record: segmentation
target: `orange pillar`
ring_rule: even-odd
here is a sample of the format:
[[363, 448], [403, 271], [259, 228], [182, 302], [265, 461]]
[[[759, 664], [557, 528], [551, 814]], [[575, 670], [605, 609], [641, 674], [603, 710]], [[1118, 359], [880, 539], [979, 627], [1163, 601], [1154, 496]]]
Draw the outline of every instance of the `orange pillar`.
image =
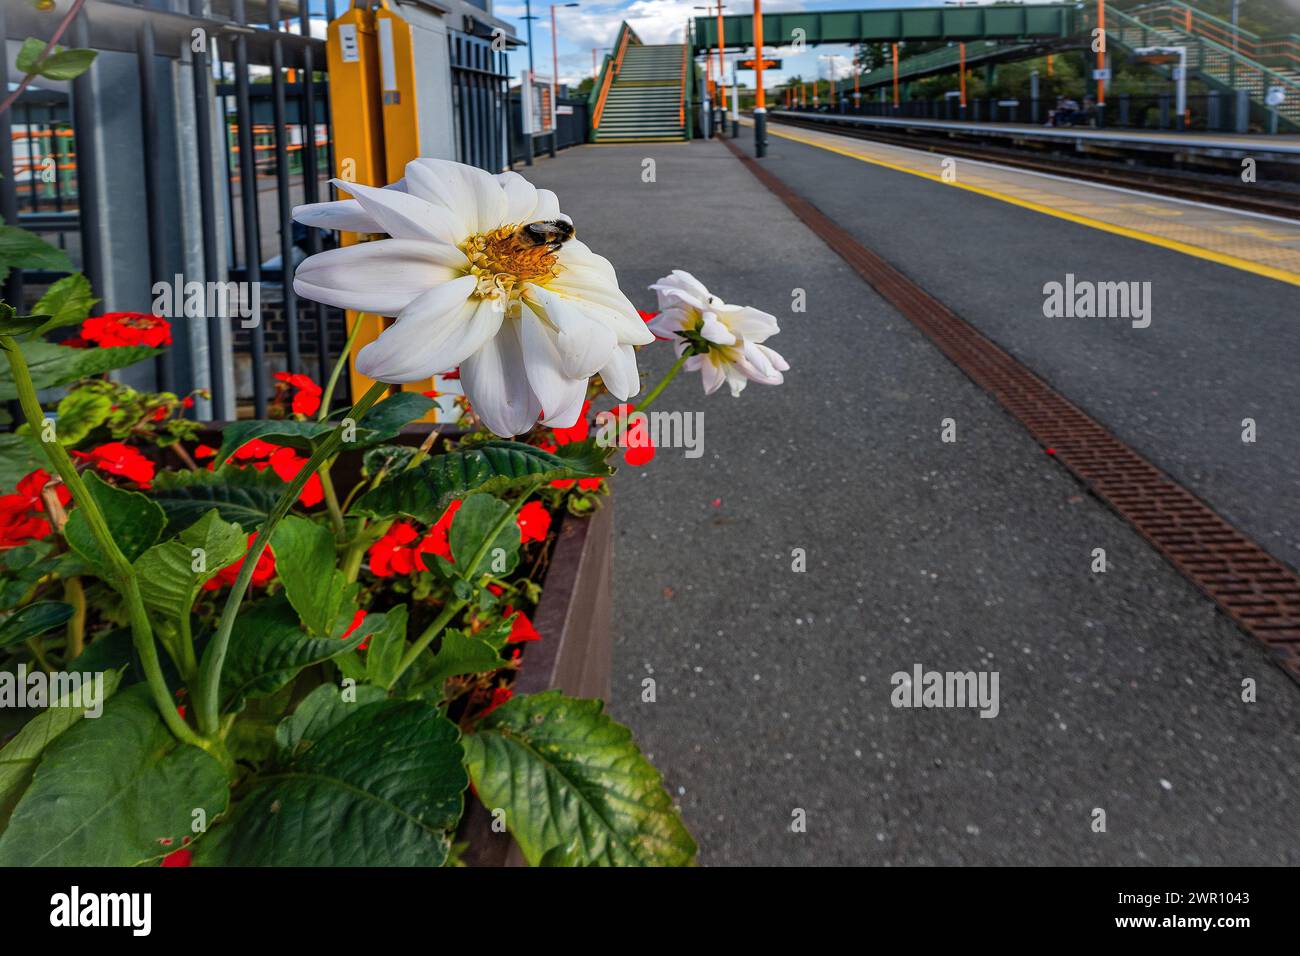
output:
[[959, 69], [960, 79], [960, 109], [965, 110], [967, 106], [966, 77], [966, 63], [965, 56], [966, 48], [965, 43], [961, 43], [959, 47], [960, 65]]
[[[1105, 68], [1106, 60], [1105, 50], [1106, 46], [1105, 39], [1105, 0], [1098, 0], [1098, 26], [1101, 43], [1097, 52], [1097, 68], [1100, 70]], [[1097, 83], [1097, 107], [1105, 107], [1105, 80], [1098, 78]]]
[[891, 44], [892, 49], [893, 71], [893, 105], [896, 110], [899, 106], [900, 101], [899, 84], [899, 66], [898, 43]]
[[755, 70], [756, 95], [755, 108], [766, 111], [765, 96], [763, 81], [763, 26], [761, 8], [761, 0], [754, 0], [754, 6], [752, 19], [753, 27], [753, 38], [756, 59]]
[[1047, 76], [1052, 77], [1054, 74], [1054, 55], [1049, 53], [1046, 58], [1046, 68]]

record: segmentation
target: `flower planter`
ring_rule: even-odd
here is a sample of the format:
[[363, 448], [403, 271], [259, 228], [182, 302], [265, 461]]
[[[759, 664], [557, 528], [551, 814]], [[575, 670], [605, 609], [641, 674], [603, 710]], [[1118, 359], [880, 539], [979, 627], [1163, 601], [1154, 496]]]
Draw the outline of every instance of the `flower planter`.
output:
[[[557, 687], [572, 696], [608, 699], [612, 664], [612, 610], [613, 498], [588, 518], [565, 517], [560, 527], [543, 585], [542, 597], [532, 621], [543, 638], [529, 645], [513, 688], [516, 694], [530, 694]], [[508, 833], [493, 831], [491, 815], [472, 794], [467, 797], [467, 807], [458, 838], [470, 842], [463, 861], [470, 866], [525, 866], [521, 853]]]

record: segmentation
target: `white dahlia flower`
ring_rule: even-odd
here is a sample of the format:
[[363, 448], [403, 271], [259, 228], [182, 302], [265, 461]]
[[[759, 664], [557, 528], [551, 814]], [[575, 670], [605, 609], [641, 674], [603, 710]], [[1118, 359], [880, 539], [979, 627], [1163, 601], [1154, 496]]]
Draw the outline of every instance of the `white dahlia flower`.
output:
[[780, 330], [773, 315], [750, 307], [727, 304], [715, 296], [691, 274], [681, 270], [674, 271], [649, 287], [657, 293], [660, 312], [649, 324], [650, 329], [662, 338], [674, 340], [677, 357], [687, 356], [683, 369], [701, 372], [705, 394], [712, 394], [726, 381], [733, 396], [738, 396], [749, 381], [772, 385], [780, 385], [789, 365], [779, 353], [761, 343]]
[[513, 171], [497, 175], [450, 161], [418, 158], [407, 165], [402, 181], [381, 189], [337, 180], [333, 183], [356, 198], [296, 207], [293, 218], [310, 226], [390, 236], [312, 255], [297, 267], [293, 286], [299, 296], [341, 308], [396, 318], [393, 324], [359, 352], [356, 369], [365, 376], [388, 383], [414, 382], [460, 367], [461, 382], [475, 412], [492, 432], [507, 437], [528, 431], [540, 418], [547, 426], [570, 427], [581, 413], [589, 377], [599, 372], [610, 392], [623, 401], [640, 390], [634, 348], [654, 338], [620, 289], [612, 265], [573, 236], [572, 222], [560, 212], [555, 193], [535, 187]]

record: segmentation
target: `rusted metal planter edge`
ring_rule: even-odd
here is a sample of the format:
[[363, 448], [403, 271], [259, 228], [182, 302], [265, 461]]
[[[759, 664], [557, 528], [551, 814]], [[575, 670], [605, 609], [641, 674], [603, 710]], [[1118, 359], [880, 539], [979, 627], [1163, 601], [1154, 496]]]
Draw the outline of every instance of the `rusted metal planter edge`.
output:
[[[528, 646], [514, 686], [515, 694], [529, 694], [555, 688], [575, 697], [608, 699], [612, 666], [612, 621], [613, 497], [605, 497], [601, 508], [588, 518], [563, 517], [544, 582], [542, 597], [532, 620], [542, 639]], [[462, 860], [469, 866], [525, 866], [521, 851], [507, 832], [493, 832], [491, 815], [471, 793], [466, 796], [466, 812], [457, 838], [470, 844]]]

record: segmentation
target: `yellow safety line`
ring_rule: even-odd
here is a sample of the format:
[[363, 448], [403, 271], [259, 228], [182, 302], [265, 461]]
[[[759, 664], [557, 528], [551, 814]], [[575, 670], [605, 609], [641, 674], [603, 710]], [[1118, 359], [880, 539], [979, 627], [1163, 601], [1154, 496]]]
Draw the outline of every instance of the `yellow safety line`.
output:
[[776, 131], [769, 124], [768, 133], [871, 164], [912, 175], [989, 197], [1050, 216], [1151, 244], [1287, 283], [1300, 286], [1300, 274], [1251, 261], [1246, 259], [1069, 212], [988, 189], [956, 182], [945, 184], [940, 176], [910, 168], [884, 160], [860, 155], [847, 150], [792, 134]]

